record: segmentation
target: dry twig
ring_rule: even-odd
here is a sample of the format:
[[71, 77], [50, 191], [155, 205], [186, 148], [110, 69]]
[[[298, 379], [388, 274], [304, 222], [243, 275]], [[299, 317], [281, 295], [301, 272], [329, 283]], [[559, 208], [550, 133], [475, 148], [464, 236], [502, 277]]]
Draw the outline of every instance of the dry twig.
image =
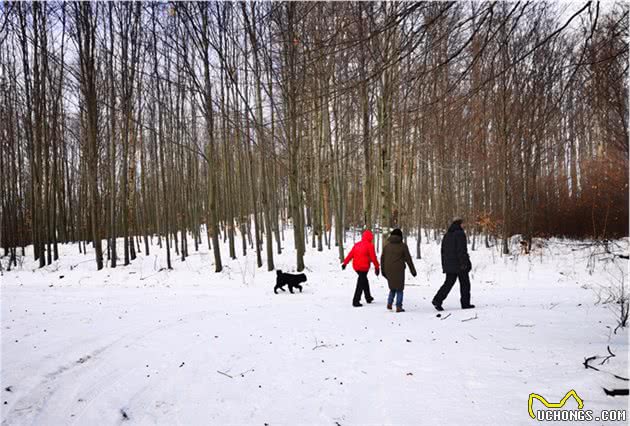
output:
[[473, 320], [478, 319], [478, 315], [476, 313], [474, 317], [472, 317], [465, 319], [461, 320], [461, 322], [464, 322]]

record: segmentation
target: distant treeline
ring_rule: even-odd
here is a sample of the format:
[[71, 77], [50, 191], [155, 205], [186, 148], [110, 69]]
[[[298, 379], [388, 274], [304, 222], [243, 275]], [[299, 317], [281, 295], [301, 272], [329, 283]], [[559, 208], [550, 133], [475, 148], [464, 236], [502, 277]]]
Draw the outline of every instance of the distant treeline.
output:
[[[493, 237], [507, 253], [511, 234], [606, 238], [628, 235], [628, 4], [511, 2], [171, 2], [5, 2], [0, 5], [0, 187], [2, 246], [13, 261], [31, 243], [41, 267], [58, 257], [58, 244], [75, 240], [94, 244], [97, 267], [132, 262], [139, 251], [150, 252], [149, 236], [156, 235], [167, 250], [170, 268], [173, 252], [183, 259], [203, 241], [212, 247], [216, 272], [223, 268], [219, 239], [227, 240], [230, 258], [255, 249], [259, 266], [274, 269], [274, 253], [281, 251], [281, 234], [289, 222], [296, 241], [296, 269], [303, 270], [306, 246], [336, 248], [341, 259], [344, 253], [343, 229], [352, 226], [362, 228], [444, 229], [454, 215], [464, 216], [470, 233]], [[123, 254], [112, 243], [117, 236], [125, 239]]]

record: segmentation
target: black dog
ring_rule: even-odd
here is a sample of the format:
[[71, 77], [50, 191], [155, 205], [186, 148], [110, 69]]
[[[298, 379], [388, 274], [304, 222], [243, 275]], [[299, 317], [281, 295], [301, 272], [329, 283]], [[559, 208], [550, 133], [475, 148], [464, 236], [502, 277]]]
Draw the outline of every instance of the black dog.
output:
[[294, 274], [284, 273], [280, 270], [277, 270], [276, 284], [274, 288], [274, 293], [277, 294], [277, 289], [284, 291], [284, 285], [288, 284], [290, 293], [293, 293], [293, 288], [298, 288], [302, 293], [302, 286], [299, 284], [302, 282], [306, 282], [307, 278], [305, 274]]

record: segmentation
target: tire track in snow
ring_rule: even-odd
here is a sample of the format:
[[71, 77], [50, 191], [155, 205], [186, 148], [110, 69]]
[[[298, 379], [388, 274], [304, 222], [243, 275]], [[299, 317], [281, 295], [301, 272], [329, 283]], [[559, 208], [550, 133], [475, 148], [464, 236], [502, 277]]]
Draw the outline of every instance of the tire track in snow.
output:
[[[77, 423], [99, 397], [114, 387], [137, 367], [121, 368], [120, 363], [112, 364], [111, 359], [125, 360], [127, 358], [114, 355], [124, 343], [126, 348], [152, 337], [154, 333], [189, 324], [190, 320], [208, 313], [205, 309], [183, 317], [175, 314], [176, 319], [146, 331], [146, 325], [136, 327], [133, 333], [128, 333], [108, 344], [90, 352], [79, 360], [67, 363], [44, 375], [42, 380], [28, 390], [24, 391], [25, 395], [16, 401], [3, 420], [2, 425], [21, 424], [37, 424], [40, 417], [45, 417], [48, 423], [52, 418], [59, 418], [59, 421]], [[68, 409], [78, 402], [75, 394], [79, 393], [91, 395], [90, 401], [78, 414], [71, 418]], [[73, 383], [77, 383], [83, 387], [88, 383], [94, 383], [85, 390], [78, 388], [72, 394], [72, 399], [65, 394], [59, 402], [51, 402], [64, 388], [68, 388]], [[102, 371], [108, 371], [105, 375], [99, 374], [86, 380], [86, 377]], [[63, 405], [54, 409], [49, 409], [50, 403]], [[104, 386], [102, 382], [110, 382]], [[127, 360], [123, 365], [130, 364]], [[86, 402], [88, 397], [82, 397]], [[68, 414], [65, 419], [61, 416]]]

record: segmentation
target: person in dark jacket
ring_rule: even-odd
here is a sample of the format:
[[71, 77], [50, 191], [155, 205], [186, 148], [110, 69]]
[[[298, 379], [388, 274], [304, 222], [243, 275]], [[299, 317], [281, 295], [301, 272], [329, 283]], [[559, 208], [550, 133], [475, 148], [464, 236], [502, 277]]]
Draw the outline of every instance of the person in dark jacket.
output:
[[441, 259], [443, 272], [447, 275], [445, 281], [431, 302], [438, 311], [443, 311], [442, 304], [448, 295], [456, 280], [459, 279], [460, 287], [460, 301], [462, 309], [470, 309], [476, 307], [470, 304], [470, 282], [468, 274], [472, 268], [469, 256], [467, 250], [467, 242], [466, 235], [462, 227], [463, 219], [456, 217], [448, 229], [442, 240], [441, 249]]
[[412, 276], [416, 277], [416, 271], [407, 245], [403, 242], [401, 229], [394, 229], [391, 233], [383, 250], [381, 257], [381, 266], [383, 275], [387, 280], [390, 291], [388, 298], [387, 309], [391, 310], [395, 295], [396, 297], [396, 312], [405, 312], [402, 306], [405, 280], [405, 270], [408, 265]]
[[358, 273], [357, 283], [353, 299], [353, 307], [359, 307], [363, 305], [360, 302], [362, 293], [364, 293], [368, 304], [374, 300], [370, 293], [369, 283], [367, 277], [372, 262], [375, 267], [375, 275], [379, 275], [380, 266], [377, 259], [373, 242], [373, 233], [369, 230], [364, 230], [361, 241], [355, 244], [342, 263], [342, 269], [345, 269], [347, 264], [352, 261], [354, 270]]

